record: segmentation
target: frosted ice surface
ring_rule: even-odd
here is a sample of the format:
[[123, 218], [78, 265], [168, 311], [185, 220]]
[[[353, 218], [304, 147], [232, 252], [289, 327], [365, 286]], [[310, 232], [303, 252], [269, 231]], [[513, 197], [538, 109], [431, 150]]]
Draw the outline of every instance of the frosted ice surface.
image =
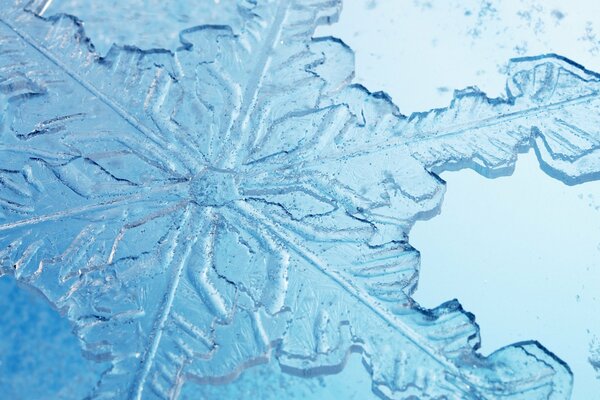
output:
[[38, 2], [37, 12], [49, 16], [62, 13], [74, 15], [86, 23], [86, 33], [91, 37], [99, 54], [106, 54], [113, 43], [120, 45], [135, 45], [143, 49], [158, 48], [174, 49], [180, 46], [179, 35], [181, 30], [197, 25], [206, 24], [231, 26], [234, 30], [240, 27], [244, 15], [237, 10], [238, 5], [242, 7], [246, 1], [228, 0], [224, 1], [210, 0], [195, 0], [192, 7], [189, 2], [178, 0], [129, 0], [125, 2], [118, 0], [87, 1], [83, 0], [55, 0]]
[[[420, 256], [408, 243], [408, 232], [415, 220], [437, 214], [444, 190], [443, 182], [427, 169], [439, 170], [471, 166], [491, 176], [512, 169], [517, 152], [533, 145], [549, 173], [572, 184], [597, 177], [598, 134], [594, 127], [598, 76], [557, 55], [514, 61], [506, 99], [490, 99], [476, 90], [461, 91], [448, 109], [403, 117], [386, 95], [351, 84], [354, 57], [348, 46], [333, 38], [310, 39], [316, 25], [335, 19], [340, 7], [334, 0], [241, 2], [237, 27], [205, 26], [184, 30], [178, 51], [151, 50], [114, 46], [103, 59], [98, 57], [78, 20], [65, 16], [40, 18], [22, 8], [30, 2], [0, 1], [0, 56], [2, 124], [0, 132], [0, 274], [9, 274], [39, 291], [72, 322], [88, 356], [111, 364], [92, 391], [93, 398], [176, 398], [186, 383], [226, 383], [249, 367], [275, 359], [285, 372], [308, 376], [338, 372], [351, 352], [358, 352], [372, 376], [373, 391], [384, 398], [424, 397], [561, 399], [569, 396], [572, 378], [567, 366], [536, 342], [516, 343], [485, 357], [478, 355], [479, 331], [471, 316], [454, 300], [429, 311], [421, 308], [410, 298], [416, 284]], [[42, 11], [47, 3], [35, 1], [30, 10]]]

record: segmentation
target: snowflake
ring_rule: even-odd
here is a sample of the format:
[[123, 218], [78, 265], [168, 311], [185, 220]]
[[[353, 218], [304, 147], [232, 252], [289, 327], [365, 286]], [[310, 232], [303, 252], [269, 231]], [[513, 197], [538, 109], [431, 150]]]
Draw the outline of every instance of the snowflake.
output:
[[[408, 233], [415, 220], [437, 214], [445, 187], [434, 171], [470, 166], [487, 175], [503, 174], [513, 168], [517, 153], [533, 145], [546, 171], [570, 183], [598, 178], [600, 142], [590, 110], [597, 108], [599, 78], [558, 55], [514, 61], [506, 99], [490, 99], [474, 88], [458, 93], [450, 108], [403, 117], [386, 95], [353, 84], [353, 52], [336, 38], [312, 38], [316, 25], [336, 19], [340, 4], [334, 0], [240, 2], [240, 29], [205, 24], [181, 32], [182, 46], [175, 52], [114, 45], [104, 58], [96, 54], [78, 19], [63, 15], [46, 18], [35, 15], [49, 3], [3, 0], [0, 15], [0, 108], [0, 270], [39, 290], [74, 323], [87, 355], [112, 364], [90, 395], [97, 398], [176, 398], [185, 382], [224, 383], [253, 365], [275, 358], [286, 372], [307, 375], [324, 374], [342, 368], [350, 352], [360, 352], [372, 376], [375, 393], [392, 398], [563, 398], [570, 393], [572, 378], [567, 366], [536, 342], [516, 343], [485, 357], [478, 354], [479, 332], [473, 318], [455, 300], [425, 311], [410, 298], [417, 281], [419, 253], [408, 244]], [[568, 123], [577, 114], [588, 114], [589, 122]]]

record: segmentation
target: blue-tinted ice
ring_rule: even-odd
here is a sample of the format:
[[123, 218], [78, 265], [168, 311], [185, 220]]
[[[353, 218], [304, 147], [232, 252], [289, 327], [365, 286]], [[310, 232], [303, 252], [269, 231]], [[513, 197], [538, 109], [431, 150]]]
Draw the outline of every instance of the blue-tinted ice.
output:
[[246, 369], [274, 358], [287, 373], [311, 376], [339, 371], [351, 352], [359, 353], [372, 376], [373, 392], [388, 398], [467, 398], [564, 399], [570, 395], [572, 376], [567, 366], [536, 342], [519, 343], [502, 349], [485, 358], [476, 353], [480, 335], [472, 317], [455, 300], [432, 310], [421, 309], [411, 298], [417, 279], [420, 254], [407, 243], [411, 224], [438, 212], [445, 186], [434, 172], [470, 166], [490, 177], [513, 169], [517, 153], [533, 146], [547, 173], [570, 184], [598, 178], [600, 172], [598, 121], [598, 76], [566, 59], [553, 55], [513, 61], [505, 99], [490, 99], [473, 88], [458, 93], [449, 108], [404, 117], [386, 96], [353, 84], [353, 52], [339, 40], [312, 37], [315, 26], [336, 19], [340, 4], [330, 0], [241, 2], [208, 22], [234, 25], [206, 25], [184, 30], [178, 50], [145, 50], [114, 45], [103, 58], [97, 55], [79, 20], [66, 16], [38, 17], [50, 2], [2, 0], [0, 4], [0, 108], [0, 274], [8, 274], [43, 293], [73, 324], [87, 356], [110, 365], [89, 393], [94, 398], [177, 398], [185, 383], [225, 383]]

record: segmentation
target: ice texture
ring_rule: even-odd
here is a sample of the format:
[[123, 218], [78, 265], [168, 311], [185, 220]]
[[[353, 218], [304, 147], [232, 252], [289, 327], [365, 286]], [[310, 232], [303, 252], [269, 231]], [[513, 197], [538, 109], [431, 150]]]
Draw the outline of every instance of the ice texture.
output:
[[427, 311], [410, 298], [416, 284], [420, 254], [407, 243], [411, 224], [438, 212], [445, 186], [433, 172], [470, 165], [488, 176], [511, 170], [518, 151], [534, 146], [547, 172], [569, 183], [598, 178], [598, 133], [594, 129], [598, 76], [556, 55], [514, 61], [506, 98], [492, 100], [473, 88], [459, 93], [449, 108], [403, 117], [387, 96], [352, 84], [353, 52], [334, 38], [311, 38], [316, 25], [336, 19], [340, 3], [330, 0], [245, 2], [235, 9], [242, 14], [238, 28], [209, 25], [183, 30], [177, 51], [141, 49], [114, 45], [104, 58], [96, 54], [79, 20], [68, 16], [36, 17], [48, 3], [0, 0], [0, 108], [0, 274], [8, 274], [40, 292], [72, 322], [88, 356], [111, 364], [91, 392], [93, 398], [177, 398], [185, 382], [224, 383], [236, 377], [242, 370], [275, 358], [285, 372], [308, 376], [340, 371], [352, 351], [360, 354], [372, 377], [373, 390], [382, 397], [564, 399], [571, 393], [572, 376], [566, 365], [536, 342], [516, 343], [485, 357], [478, 354], [479, 332], [473, 317], [454, 300]]
[[467, 166], [489, 177], [511, 173], [518, 153], [533, 148], [537, 154], [541, 167], [545, 172], [567, 184], [574, 184], [600, 179], [600, 98], [600, 75], [590, 71], [572, 61], [558, 55], [550, 54], [541, 56], [513, 59], [509, 65], [509, 75], [505, 97], [491, 99], [474, 87], [457, 92], [452, 103], [448, 108], [413, 114], [401, 134], [409, 138], [413, 156], [434, 171], [461, 169]]
[[50, 16], [63, 13], [74, 15], [86, 23], [86, 32], [92, 39], [97, 52], [104, 55], [114, 43], [121, 45], [135, 45], [143, 49], [158, 48], [175, 49], [181, 45], [179, 38], [180, 31], [195, 25], [205, 24], [230, 26], [236, 33], [243, 21], [245, 14], [237, 9], [253, 2], [245, 0], [195, 0], [192, 7], [189, 2], [178, 0], [129, 0], [125, 3], [121, 0], [88, 1], [84, 0], [57, 0], [51, 1], [43, 0], [35, 3], [35, 8], [30, 6], [36, 13]]

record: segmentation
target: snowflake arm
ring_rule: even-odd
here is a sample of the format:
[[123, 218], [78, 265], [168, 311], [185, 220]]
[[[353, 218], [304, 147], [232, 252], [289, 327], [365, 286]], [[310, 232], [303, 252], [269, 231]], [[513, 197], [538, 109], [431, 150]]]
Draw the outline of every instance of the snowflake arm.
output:
[[413, 396], [478, 398], [503, 396], [558, 399], [570, 392], [571, 376], [566, 366], [535, 342], [506, 347], [486, 358], [475, 353], [480, 339], [472, 317], [453, 301], [432, 310], [422, 310], [409, 298], [416, 281], [418, 254], [407, 242], [407, 232], [415, 218], [437, 212], [443, 191], [442, 182], [423, 168], [405, 142], [390, 147], [390, 138], [407, 123], [386, 97], [352, 85], [352, 52], [341, 42], [330, 38], [311, 39], [315, 25], [336, 17], [340, 5], [335, 1], [258, 1], [242, 11], [250, 13], [239, 33], [225, 26], [201, 26], [182, 32], [182, 47], [176, 52], [115, 46], [104, 58], [96, 55], [78, 20], [67, 16], [42, 18], [24, 10], [20, 2], [4, 1], [0, 18], [2, 57], [2, 106], [0, 270], [39, 290], [73, 322], [89, 356], [112, 362], [92, 394], [99, 398], [175, 398], [184, 382], [225, 382], [250, 366], [274, 355], [288, 372], [321, 373], [342, 368], [349, 351], [360, 351], [373, 374], [375, 389], [384, 396], [402, 398]]

